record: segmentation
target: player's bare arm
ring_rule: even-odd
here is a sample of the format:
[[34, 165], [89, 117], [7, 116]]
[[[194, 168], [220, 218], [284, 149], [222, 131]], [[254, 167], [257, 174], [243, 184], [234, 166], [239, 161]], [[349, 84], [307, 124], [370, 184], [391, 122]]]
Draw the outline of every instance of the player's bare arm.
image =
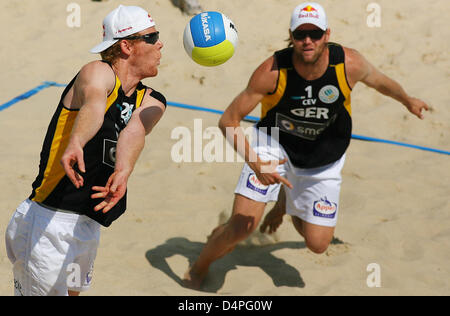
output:
[[84, 174], [85, 168], [83, 156], [83, 148], [90, 139], [92, 139], [101, 127], [105, 111], [107, 97], [109, 93], [113, 88], [115, 83], [115, 76], [110, 67], [106, 64], [99, 61], [95, 61], [84, 66], [81, 70], [74, 84], [72, 91], [70, 91], [64, 101], [66, 107], [72, 110], [79, 110], [67, 148], [61, 159], [61, 162], [68, 177], [77, 188], [83, 186], [83, 178], [74, 168], [76, 164], [79, 170]]
[[[265, 95], [275, 90], [278, 78], [278, 72], [274, 57], [272, 56], [262, 63], [253, 73], [245, 90], [240, 93], [233, 101], [223, 114], [219, 122], [219, 127], [238, 153], [243, 157], [248, 164], [255, 172], [258, 178], [263, 184], [267, 185], [282, 182], [291, 188], [291, 184], [284, 178], [279, 175], [275, 170], [277, 165], [287, 162], [287, 160], [272, 162], [262, 161], [250, 146], [240, 126], [241, 120], [252, 111], [253, 111]], [[226, 129], [231, 127], [233, 131], [232, 136]], [[244, 144], [244, 148], [239, 148], [238, 144]]]
[[95, 198], [101, 198], [105, 199], [94, 208], [97, 211], [101, 210], [105, 213], [109, 211], [124, 195], [126, 191], [128, 179], [132, 172], [139, 156], [145, 144], [145, 136], [150, 134], [155, 125], [158, 123], [165, 111], [165, 107], [163, 103], [150, 96], [148, 90], [141, 106], [134, 112], [126, 128], [120, 133], [116, 149], [116, 158], [115, 171], [110, 177], [105, 187], [95, 186], [92, 189], [97, 192], [90, 197]]
[[347, 76], [350, 86], [352, 87], [359, 81], [383, 94], [392, 98], [403, 104], [412, 113], [422, 120], [424, 117], [421, 110], [428, 111], [429, 108], [427, 104], [421, 100], [408, 95], [399, 83], [382, 73], [371, 64], [357, 51], [353, 49], [345, 48], [345, 53], [346, 57], [345, 62], [347, 72]]

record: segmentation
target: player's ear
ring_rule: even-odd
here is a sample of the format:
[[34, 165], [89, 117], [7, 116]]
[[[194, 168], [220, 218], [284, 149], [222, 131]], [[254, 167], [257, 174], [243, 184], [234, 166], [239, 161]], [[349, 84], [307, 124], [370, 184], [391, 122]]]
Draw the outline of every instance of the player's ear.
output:
[[129, 56], [131, 55], [131, 50], [132, 52], [133, 45], [132, 41], [126, 40], [121, 40], [120, 42], [121, 50], [124, 55]]
[[289, 31], [289, 37], [290, 38], [286, 39], [287, 44], [288, 42], [288, 47], [294, 46], [293, 45], [294, 42], [292, 32], [289, 28], [288, 33]]
[[330, 37], [330, 32], [331, 34], [330, 28], [327, 28], [326, 32], [325, 30], [325, 36], [326, 38], [325, 39], [327, 43]]

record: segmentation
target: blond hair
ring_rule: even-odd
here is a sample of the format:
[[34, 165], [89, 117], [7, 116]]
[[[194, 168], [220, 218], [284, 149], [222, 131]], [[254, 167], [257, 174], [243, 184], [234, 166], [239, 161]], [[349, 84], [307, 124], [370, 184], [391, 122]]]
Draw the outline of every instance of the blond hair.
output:
[[[102, 60], [103, 60], [111, 64], [113, 64], [120, 56], [122, 52], [121, 46], [120, 44], [121, 40], [120, 40], [114, 44], [110, 47], [104, 51], [100, 53]], [[125, 39], [133, 44], [137, 41], [139, 41], [139, 39], [131, 39], [123, 38]]]

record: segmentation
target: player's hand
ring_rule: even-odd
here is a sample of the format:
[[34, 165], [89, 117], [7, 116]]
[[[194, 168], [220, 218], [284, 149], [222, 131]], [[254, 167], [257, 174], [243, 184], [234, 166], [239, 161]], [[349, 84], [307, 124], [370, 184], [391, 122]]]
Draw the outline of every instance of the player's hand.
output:
[[114, 207], [125, 194], [127, 188], [128, 174], [124, 172], [115, 171], [109, 178], [107, 183], [105, 187], [95, 186], [91, 189], [98, 192], [91, 195], [91, 199], [97, 199], [102, 198], [105, 199], [94, 208], [95, 212], [102, 210], [103, 213], [106, 213]]
[[410, 97], [408, 100], [408, 103], [406, 104], [405, 105], [410, 112], [415, 115], [419, 118], [422, 119], [424, 119], [424, 117], [422, 113], [422, 110], [428, 111], [429, 110], [429, 106], [426, 103], [419, 99]]
[[80, 173], [86, 173], [85, 169], [83, 148], [78, 144], [70, 142], [66, 149], [60, 161], [62, 165], [67, 176], [75, 186], [78, 189], [84, 185], [84, 180]]
[[276, 170], [277, 166], [286, 163], [287, 159], [286, 158], [282, 160], [263, 161], [259, 161], [253, 164], [249, 163], [249, 166], [252, 168], [260, 182], [265, 185], [268, 185], [281, 183], [285, 185], [291, 189], [293, 188], [292, 184], [285, 178], [280, 175]]

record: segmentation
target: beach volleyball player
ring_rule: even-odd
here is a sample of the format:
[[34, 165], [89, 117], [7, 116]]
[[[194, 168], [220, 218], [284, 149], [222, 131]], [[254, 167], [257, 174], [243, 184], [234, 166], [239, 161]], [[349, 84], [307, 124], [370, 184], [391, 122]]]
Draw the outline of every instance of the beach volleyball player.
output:
[[[246, 161], [236, 188], [234, 204], [231, 217], [226, 223], [214, 229], [200, 255], [184, 276], [184, 284], [188, 287], [198, 289], [206, 276], [211, 263], [232, 251], [237, 244], [248, 237], [257, 227], [262, 217], [267, 202], [277, 200], [281, 185], [287, 186], [285, 194], [280, 194], [280, 202], [267, 216], [261, 228], [276, 231], [285, 213], [291, 215], [295, 229], [303, 236], [307, 247], [315, 253], [323, 253], [331, 242], [338, 217], [341, 180], [341, 172], [345, 159], [345, 153], [350, 142], [352, 126], [350, 94], [356, 83], [360, 81], [379, 92], [400, 102], [413, 114], [422, 119], [422, 110], [428, 110], [428, 106], [421, 100], [408, 96], [399, 84], [380, 72], [355, 50], [329, 42], [330, 34], [325, 11], [318, 3], [301, 3], [292, 13], [289, 32], [291, 45], [287, 48], [276, 52], [255, 70], [245, 90], [236, 97], [220, 119], [219, 125], [225, 134], [227, 128], [232, 128], [237, 132], [233, 136], [234, 144], [245, 144], [245, 152], [241, 152]], [[240, 121], [254, 109], [260, 102], [262, 106], [262, 115], [253, 138], [253, 144], [249, 145], [242, 132], [239, 133]], [[279, 135], [272, 135], [272, 127]], [[271, 170], [267, 170], [269, 166], [274, 166]]]
[[15, 211], [6, 232], [6, 245], [8, 256], [13, 265], [15, 295], [76, 295], [89, 288], [92, 278], [93, 265], [99, 241], [100, 225], [107, 227], [125, 212], [127, 181], [144, 146], [145, 138], [164, 114], [166, 102], [164, 96], [155, 90], [142, 84], [141, 79], [157, 76], [163, 45], [151, 15], [139, 6], [119, 6], [103, 20], [103, 42], [90, 51], [94, 53], [101, 53], [102, 61], [94, 61], [84, 66], [65, 89], [48, 128], [43, 145], [38, 175], [32, 186], [32, 194]]

